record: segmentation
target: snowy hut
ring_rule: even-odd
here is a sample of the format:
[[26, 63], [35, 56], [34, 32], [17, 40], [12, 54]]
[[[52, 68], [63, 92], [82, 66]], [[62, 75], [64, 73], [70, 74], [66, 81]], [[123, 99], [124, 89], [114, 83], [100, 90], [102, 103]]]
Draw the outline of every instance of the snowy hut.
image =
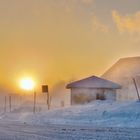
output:
[[102, 78], [104, 78], [118, 83], [122, 86], [121, 90], [118, 90], [117, 93], [117, 100], [134, 100], [138, 99], [136, 88], [133, 79], [135, 79], [139, 93], [140, 93], [140, 57], [128, 57], [126, 58], [122, 58], [115, 63], [112, 67], [103, 74]]
[[71, 103], [72, 105], [77, 104], [83, 104], [89, 102], [90, 102], [97, 99], [106, 100], [116, 100], [116, 90], [121, 88], [121, 86], [120, 85], [108, 80], [94, 76], [90, 77], [68, 84], [66, 88], [71, 89]]

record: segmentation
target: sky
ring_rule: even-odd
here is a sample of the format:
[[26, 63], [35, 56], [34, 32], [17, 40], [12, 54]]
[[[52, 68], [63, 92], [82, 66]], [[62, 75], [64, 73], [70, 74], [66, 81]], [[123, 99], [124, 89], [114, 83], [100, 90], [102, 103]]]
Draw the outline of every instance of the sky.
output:
[[121, 57], [136, 56], [140, 55], [140, 0], [64, 0], [0, 0], [0, 84], [1, 88], [12, 90], [17, 90], [19, 85], [18, 84], [20, 78], [29, 76], [34, 78], [38, 87], [42, 84], [48, 84], [52, 87], [60, 81], [70, 82], [74, 79], [79, 79], [88, 76], [95, 75], [100, 76], [114, 63]]

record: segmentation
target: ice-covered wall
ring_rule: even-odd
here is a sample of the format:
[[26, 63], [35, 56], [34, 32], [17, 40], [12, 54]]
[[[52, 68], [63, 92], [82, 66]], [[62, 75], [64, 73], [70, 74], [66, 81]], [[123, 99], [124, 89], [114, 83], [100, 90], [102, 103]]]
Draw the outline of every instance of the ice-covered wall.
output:
[[96, 100], [98, 95], [100, 96], [100, 98], [108, 100], [116, 100], [116, 90], [110, 89], [94, 89], [88, 88], [90, 89], [86, 88], [72, 88], [71, 91], [71, 103], [72, 105], [77, 104], [82, 104], [90, 102], [94, 100]]
[[105, 98], [106, 100], [110, 100], [115, 101], [117, 97], [116, 90], [114, 89], [105, 89], [104, 92]]

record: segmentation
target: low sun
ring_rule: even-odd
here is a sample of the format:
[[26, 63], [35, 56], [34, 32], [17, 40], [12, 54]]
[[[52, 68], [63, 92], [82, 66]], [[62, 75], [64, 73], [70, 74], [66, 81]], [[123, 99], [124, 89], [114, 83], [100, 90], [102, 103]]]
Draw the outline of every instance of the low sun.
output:
[[35, 86], [35, 83], [32, 78], [23, 78], [20, 82], [20, 87], [25, 90], [33, 90]]

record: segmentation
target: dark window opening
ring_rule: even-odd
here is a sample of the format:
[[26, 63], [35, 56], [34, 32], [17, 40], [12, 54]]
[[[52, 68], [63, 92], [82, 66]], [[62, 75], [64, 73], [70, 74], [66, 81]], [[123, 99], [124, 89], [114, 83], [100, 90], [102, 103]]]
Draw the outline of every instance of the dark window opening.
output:
[[96, 96], [96, 100], [105, 100], [105, 98], [104, 94], [97, 93]]

